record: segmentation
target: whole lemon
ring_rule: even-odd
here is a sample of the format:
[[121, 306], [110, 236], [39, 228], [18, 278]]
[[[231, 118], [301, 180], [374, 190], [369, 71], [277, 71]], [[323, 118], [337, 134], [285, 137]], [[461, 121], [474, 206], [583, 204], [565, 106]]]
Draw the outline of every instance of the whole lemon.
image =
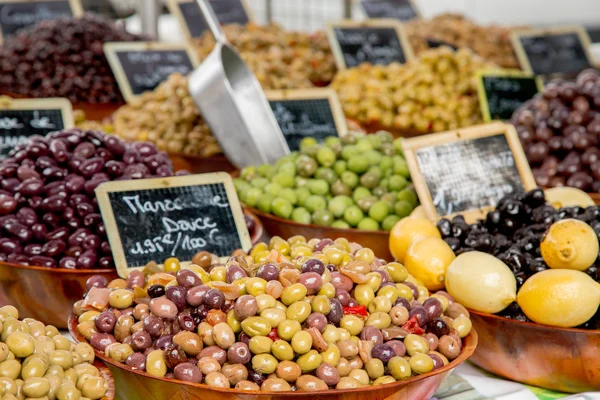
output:
[[461, 254], [454, 259], [447, 269], [446, 274], [446, 290], [458, 302], [470, 309], [488, 313], [496, 313], [502, 311], [516, 299], [516, 280], [510, 268], [497, 258], [487, 253], [473, 251]]
[[428, 290], [433, 291], [442, 290], [445, 286], [445, 276], [447, 268], [456, 257], [449, 245], [445, 241], [440, 238], [434, 237], [428, 237], [415, 241], [409, 248], [406, 254], [404, 264], [410, 274], [420, 281]]
[[600, 300], [600, 285], [585, 273], [575, 270], [558, 269], [554, 270], [546, 270], [532, 275], [523, 285], [519, 291], [517, 298], [517, 302], [528, 318], [537, 323], [561, 327], [572, 327], [580, 325], [589, 320], [597, 311]]
[[554, 187], [544, 191], [546, 201], [557, 209], [567, 207], [579, 206], [584, 208], [595, 205], [593, 199], [585, 192], [579, 189], [571, 187]]
[[405, 256], [407, 251], [414, 241], [427, 237], [432, 237], [441, 238], [440, 233], [435, 225], [426, 218], [410, 217], [406, 217], [397, 222], [390, 233], [389, 247], [391, 253], [400, 263], [404, 262]]
[[571, 269], [582, 271], [590, 267], [598, 257], [599, 249], [599, 244], [598, 239], [594, 231], [589, 225], [582, 221], [574, 219], [565, 219], [552, 224], [543, 239], [540, 245], [541, 254], [545, 262], [550, 268]]

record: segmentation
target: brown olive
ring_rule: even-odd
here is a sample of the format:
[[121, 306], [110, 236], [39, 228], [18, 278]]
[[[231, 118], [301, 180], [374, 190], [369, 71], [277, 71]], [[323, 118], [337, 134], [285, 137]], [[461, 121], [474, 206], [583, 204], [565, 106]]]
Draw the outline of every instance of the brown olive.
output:
[[262, 383], [261, 388], [262, 391], [271, 391], [275, 392], [292, 391], [291, 387], [289, 383], [282, 379], [278, 378], [268, 378]]
[[295, 382], [302, 374], [301, 368], [295, 362], [291, 361], [281, 361], [277, 366], [276, 373], [277, 377], [289, 382]]
[[234, 386], [239, 382], [248, 379], [248, 370], [244, 365], [240, 364], [233, 364], [231, 365], [226, 365], [221, 369], [221, 373], [227, 378], [232, 386]]

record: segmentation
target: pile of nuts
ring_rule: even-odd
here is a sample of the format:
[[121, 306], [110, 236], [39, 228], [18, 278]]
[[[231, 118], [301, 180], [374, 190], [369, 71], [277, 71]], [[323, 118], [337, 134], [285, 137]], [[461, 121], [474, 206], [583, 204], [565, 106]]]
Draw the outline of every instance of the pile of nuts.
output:
[[88, 279], [86, 296], [74, 305], [74, 313], [78, 318], [77, 332], [96, 349], [113, 360], [153, 376], [209, 385], [213, 387], [271, 391], [346, 389], [391, 383], [440, 368], [459, 356], [463, 346], [462, 339], [470, 333], [472, 327], [468, 311], [445, 292], [431, 294], [413, 278], [400, 263], [388, 263], [375, 257], [371, 250], [344, 239], [312, 239], [296, 236], [286, 241], [279, 237], [272, 238], [269, 244], [260, 242], [247, 254], [239, 250], [222, 265], [214, 255], [204, 252], [194, 255], [191, 265], [183, 267], [175, 257], [165, 260], [163, 273], [148, 265], [145, 272], [132, 271], [127, 279], [118, 279], [108, 282], [102, 275]]
[[[224, 26], [225, 34], [232, 45], [237, 49], [248, 66], [254, 73], [264, 89], [289, 89], [308, 88], [329, 83], [333, 78], [336, 71], [335, 63], [329, 45], [327, 35], [321, 31], [310, 34], [298, 32], [289, 32], [277, 25], [260, 26], [250, 23], [244, 26], [233, 24]], [[208, 32], [194, 42], [198, 51], [200, 59], [206, 58], [213, 48], [215, 43], [212, 34]]]
[[428, 20], [416, 19], [406, 23], [406, 30], [413, 49], [417, 55], [429, 48], [428, 40], [446, 43], [456, 48], [467, 47], [485, 59], [503, 68], [519, 68], [519, 62], [514, 52], [511, 40], [511, 31], [517, 28], [510, 28], [498, 26], [480, 26], [460, 15], [445, 13]]
[[425, 51], [415, 60], [403, 65], [395, 63], [385, 66], [365, 64], [338, 73], [331, 85], [338, 91], [346, 116], [362, 124], [422, 134], [469, 126], [480, 123], [482, 119], [474, 74], [479, 69], [489, 67], [488, 63], [470, 50], [463, 48], [455, 51], [446, 46]]
[[589, 69], [580, 73], [574, 82], [569, 82], [557, 80], [546, 85], [542, 93], [526, 103], [513, 114], [512, 123], [515, 125], [538, 185], [544, 187], [571, 186], [587, 192], [600, 193], [600, 108], [600, 71]]
[[0, 339], [0, 397], [4, 400], [31, 399], [47, 399], [68, 400], [84, 398], [94, 400], [104, 398], [109, 386], [96, 367], [92, 365], [96, 356], [93, 349], [88, 343], [80, 343], [76, 345], [60, 334], [56, 327], [50, 325], [46, 326], [41, 322], [29, 318], [19, 321], [17, 308], [6, 306], [0, 308], [0, 325], [2, 333]]
[[114, 22], [94, 14], [87, 14], [80, 18], [65, 18], [43, 21], [32, 27], [23, 30], [15, 36], [8, 38], [0, 48], [0, 91], [38, 98], [53, 97], [67, 97], [71, 102], [98, 103], [120, 103], [124, 101], [113, 74], [104, 53], [103, 44], [108, 42], [135, 41], [141, 39], [137, 36], [130, 34]]

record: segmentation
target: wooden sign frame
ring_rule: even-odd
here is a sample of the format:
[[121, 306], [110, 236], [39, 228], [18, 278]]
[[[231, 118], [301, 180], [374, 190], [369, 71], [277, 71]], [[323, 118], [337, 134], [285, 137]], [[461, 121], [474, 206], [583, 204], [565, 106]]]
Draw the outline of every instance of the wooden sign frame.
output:
[[316, 100], [327, 99], [334, 119], [336, 129], [338, 133], [338, 137], [342, 138], [347, 135], [349, 131], [341, 102], [335, 90], [328, 88], [314, 88], [310, 89], [294, 89], [278, 90], [264, 91], [268, 101], [304, 100]]
[[[250, 235], [245, 222], [244, 214], [235, 189], [232, 178], [228, 173], [222, 172], [217, 173], [179, 176], [122, 181], [107, 182], [98, 186], [95, 191], [102, 217], [105, 225], [110, 246], [119, 276], [126, 278], [132, 270], [143, 270], [145, 266], [138, 266], [128, 267], [124, 249], [111, 203], [109, 197], [109, 193], [168, 188], [206, 185], [223, 183], [242, 247], [246, 252], [252, 247]], [[191, 265], [191, 260], [180, 260], [181, 265]], [[219, 258], [224, 263], [230, 256], [224, 256]], [[163, 265], [163, 260], [156, 260], [158, 265]]]
[[[537, 187], [535, 180], [520, 142], [514, 126], [500, 122], [494, 122], [487, 124], [479, 125], [466, 128], [443, 132], [406, 139], [402, 143], [404, 153], [411, 175], [414, 186], [427, 218], [434, 222], [441, 218], [438, 214], [431, 195], [420, 168], [416, 155], [416, 150], [426, 147], [487, 137], [504, 134], [515, 161], [515, 165], [521, 178], [525, 190], [529, 191]], [[487, 212], [491, 210], [492, 206], [447, 215], [443, 218], [451, 218], [456, 215], [463, 215], [467, 222], [472, 223], [481, 218], [485, 218]]]
[[544, 86], [542, 78], [531, 73], [530, 73], [515, 69], [507, 69], [494, 68], [490, 69], [483, 69], [476, 71], [476, 79], [478, 96], [483, 119], [485, 122], [489, 122], [493, 121], [490, 112], [485, 87], [483, 80], [486, 77], [496, 77], [519, 78], [533, 78], [535, 81], [538, 89], [538, 93], [542, 92]]
[[118, 58], [117, 53], [124, 51], [163, 51], [167, 50], [180, 51], [186, 51], [191, 61], [194, 68], [198, 67], [200, 63], [197, 54], [188, 43], [147, 42], [110, 42], [103, 45], [105, 55], [116, 78], [119, 87], [127, 103], [131, 103], [142, 95], [135, 95], [121, 63]]
[[56, 109], [60, 110], [63, 117], [63, 123], [64, 129], [69, 129], [75, 126], [74, 121], [72, 103], [66, 98], [56, 98], [34, 99], [13, 99], [8, 97], [0, 96], [0, 111], [7, 110], [52, 110]]
[[[414, 0], [407, 0], [407, 1], [411, 6], [415, 12], [415, 13], [417, 17], [415, 17], [422, 20], [423, 16], [420, 9], [417, 5]], [[370, 19], [364, 6], [361, 1], [361, 9], [364, 14], [367, 18], [368, 19]], [[402, 22], [404, 22], [396, 19], [392, 19]]]
[[[81, 17], [84, 13], [84, 9], [81, 0], [67, 0], [69, 3], [74, 17]], [[0, 4], [17, 3], [33, 3], [53, 1], [66, 1], [64, 0], [0, 0]], [[0, 28], [0, 45], [3, 43], [4, 39], [2, 32]]]
[[[188, 42], [198, 38], [193, 38], [184, 16], [181, 11], [179, 4], [186, 3], [193, 3], [197, 0], [167, 0], [167, 7], [169, 11], [176, 19]], [[239, 0], [247, 15], [250, 23], [255, 21], [255, 19], [251, 9], [248, 5], [247, 0]]]
[[[591, 41], [587, 32], [582, 26], [572, 26], [568, 27], [558, 27], [544, 28], [521, 30], [517, 30], [511, 33], [511, 40], [520, 65], [522, 70], [529, 73], [534, 74], [534, 72], [526, 52], [520, 40], [523, 37], [531, 37], [558, 34], [576, 33], [583, 47], [587, 60], [589, 61], [590, 67], [595, 67], [596, 64], [590, 51]], [[559, 73], [550, 75], [561, 75]]]
[[345, 20], [335, 23], [328, 24], [327, 29], [327, 33], [330, 45], [334, 58], [338, 70], [344, 70], [348, 69], [345, 63], [342, 47], [335, 34], [335, 28], [390, 28], [395, 30], [406, 59], [405, 63], [407, 63], [415, 58], [414, 52], [411, 45], [407, 34], [402, 23], [400, 21], [393, 19], [368, 19], [370, 20], [359, 21]]

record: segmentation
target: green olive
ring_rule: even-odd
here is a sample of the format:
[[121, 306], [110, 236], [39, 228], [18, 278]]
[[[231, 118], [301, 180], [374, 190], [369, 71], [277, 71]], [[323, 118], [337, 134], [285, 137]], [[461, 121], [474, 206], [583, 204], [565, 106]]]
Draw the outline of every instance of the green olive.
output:
[[392, 306], [392, 302], [388, 297], [384, 296], [376, 296], [371, 302], [368, 307], [368, 309], [369, 313], [382, 312], [387, 313], [391, 310]]
[[8, 356], [10, 351], [8, 347], [5, 343], [1, 342], [0, 343], [0, 362], [4, 361], [6, 360]]
[[352, 336], [348, 330], [344, 328], [338, 328], [339, 336], [339, 340], [349, 340], [351, 337]]
[[255, 336], [250, 339], [248, 344], [250, 351], [254, 354], [259, 354], [270, 353], [273, 342], [271, 339], [265, 336]]
[[56, 396], [57, 400], [79, 400], [81, 397], [81, 392], [72, 384], [64, 383], [64, 381], [56, 392]]
[[336, 386], [336, 389], [349, 389], [358, 388], [362, 386], [360, 382], [353, 378], [346, 376], [340, 378], [340, 380]]
[[399, 297], [402, 297], [408, 300], [409, 302], [413, 300], [414, 296], [413, 295], [412, 289], [406, 285], [402, 283], [397, 283], [396, 286], [398, 293]]
[[226, 281], [226, 268], [224, 267], [215, 267], [211, 269], [210, 273], [210, 277], [211, 281], [227, 282]]
[[391, 318], [388, 313], [384, 312], [373, 312], [368, 318], [365, 324], [367, 326], [373, 326], [379, 329], [385, 329], [391, 326]]
[[99, 372], [97, 368], [89, 364], [79, 364], [73, 368], [79, 378], [80, 378], [85, 375], [98, 376], [99, 376]]
[[[245, 278], [240, 278], [233, 281], [232, 284], [239, 288], [240, 290], [240, 296], [247, 294], [246, 287], [246, 282], [249, 278], [247, 277], [243, 277]], [[203, 278], [203, 283], [207, 283], [204, 280]], [[210, 281], [210, 277], [209, 280], [207, 281]]]
[[43, 377], [46, 373], [49, 367], [47, 363], [40, 358], [36, 358], [30, 360], [27, 365], [23, 365], [21, 371], [21, 375], [24, 380], [35, 377]]
[[382, 376], [374, 380], [372, 385], [374, 386], [392, 383], [396, 382], [396, 380], [394, 377], [387, 375], [383, 376]]
[[358, 381], [363, 385], [368, 385], [370, 380], [368, 373], [363, 369], [354, 369], [349, 373], [348, 377], [354, 378]]
[[348, 376], [348, 375], [352, 369], [348, 360], [347, 359], [342, 357], [343, 358], [340, 358], [336, 367], [341, 377]]
[[375, 293], [380, 288], [382, 281], [382, 277], [380, 276], [382, 275], [377, 272], [370, 272], [365, 275], [368, 279], [367, 283], [371, 288]]
[[363, 320], [358, 317], [354, 315], [344, 315], [340, 321], [340, 327], [346, 329], [351, 335], [355, 336], [359, 335], [363, 328], [364, 328], [364, 324]]
[[323, 359], [323, 362], [329, 364], [333, 366], [337, 365], [340, 359], [340, 353], [339, 349], [337, 345], [333, 343], [330, 343], [326, 351], [320, 353]]
[[153, 376], [160, 377], [164, 377], [167, 372], [167, 368], [164, 356], [164, 352], [161, 350], [154, 350], [148, 354], [146, 361], [146, 372]]
[[330, 313], [331, 307], [330, 298], [324, 295], [316, 295], [311, 301], [312, 312], [317, 312], [326, 315]]
[[241, 324], [243, 330], [247, 335], [251, 337], [256, 336], [267, 336], [271, 331], [271, 326], [269, 322], [266, 318], [254, 316], [253, 317], [249, 317], [242, 321]]
[[253, 277], [246, 280], [246, 289], [247, 293], [255, 297], [262, 294], [265, 294], [266, 292], [267, 281], [261, 278]]
[[373, 358], [366, 362], [365, 368], [370, 378], [374, 380], [384, 375], [385, 370], [384, 365], [382, 361], [376, 358]]
[[132, 306], [133, 302], [133, 291], [124, 289], [118, 289], [111, 292], [109, 296], [109, 304], [113, 307], [119, 309], [124, 309]]
[[419, 353], [427, 354], [430, 350], [427, 340], [420, 336], [413, 334], [408, 334], [404, 340], [404, 342], [408, 355], [413, 356]]
[[[297, 301], [288, 306], [286, 311], [286, 315], [287, 319], [291, 320], [295, 320], [301, 323], [305, 321], [311, 313], [311, 304], [304, 301]], [[329, 302], [328, 298], [326, 302]]]
[[396, 287], [388, 285], [383, 287], [377, 292], [377, 296], [384, 296], [390, 299], [390, 300], [393, 305], [396, 301], [398, 297], [398, 291]]
[[6, 377], [14, 380], [18, 378], [20, 374], [21, 370], [21, 363], [16, 360], [6, 360], [0, 364], [0, 377]]
[[277, 301], [273, 296], [266, 294], [261, 294], [257, 296], [256, 295], [257, 307], [258, 313], [260, 313], [266, 309], [270, 308], [274, 308], [276, 305]]
[[434, 364], [432, 358], [428, 354], [418, 353], [411, 357], [409, 361], [409, 364], [412, 371], [417, 374], [423, 374], [429, 372], [433, 370]]
[[25, 396], [33, 398], [40, 398], [47, 395], [50, 390], [50, 384], [47, 378], [39, 377], [33, 377], [25, 380], [22, 386], [22, 391]]
[[304, 354], [308, 352], [312, 347], [313, 341], [312, 337], [309, 332], [305, 331], [300, 331], [295, 333], [291, 341], [291, 345], [294, 351], [298, 354]]
[[276, 340], [271, 347], [271, 352], [278, 360], [283, 361], [290, 361], [294, 359], [294, 351], [292, 347], [289, 343], [284, 340]]
[[301, 369], [303, 373], [307, 373], [315, 370], [322, 362], [322, 356], [315, 350], [311, 350], [306, 353], [298, 357], [297, 361], [296, 361], [298, 365]]
[[329, 344], [335, 343], [340, 340], [340, 335], [339, 331], [335, 326], [331, 324], [327, 324], [325, 330], [322, 334], [323, 339]]
[[389, 313], [388, 313], [391, 318], [391, 322], [395, 325], [397, 326], [401, 326], [407, 321], [409, 316], [409, 312], [405, 307], [401, 305], [399, 305], [392, 307], [392, 308]]
[[281, 310], [285, 312], [287, 310], [287, 306], [280, 301], [276, 301], [274, 308]]
[[227, 313], [227, 317], [226, 322], [235, 334], [236, 333], [240, 333], [242, 329], [240, 321], [236, 318], [233, 308]]
[[281, 300], [285, 305], [289, 305], [300, 300], [306, 296], [307, 292], [307, 288], [303, 285], [299, 283], [295, 283], [285, 288], [284, 289], [281, 296]]
[[411, 376], [411, 368], [408, 361], [404, 358], [397, 356], [393, 356], [388, 362], [387, 367], [391, 375], [397, 380], [405, 379]]
[[24, 358], [29, 356], [33, 353], [35, 348], [34, 343], [34, 339], [28, 334], [23, 332], [15, 331], [8, 335], [5, 341], [9, 349], [16, 357], [20, 358]]
[[72, 342], [71, 342], [65, 337], [61, 335], [60, 336], [56, 336], [52, 338], [56, 350], [70, 350], [70, 349]]
[[452, 327], [458, 334], [460, 338], [463, 338], [467, 336], [470, 332], [472, 328], [472, 323], [470, 319], [468, 317], [464, 316], [459, 316], [453, 320], [452, 323]]
[[273, 328], [277, 328], [282, 321], [286, 319], [286, 312], [277, 308], [273, 307], [274, 308], [270, 308], [263, 310], [260, 314], [260, 316], [268, 320], [272, 327]]
[[299, 322], [295, 320], [288, 320], [286, 319], [280, 323], [277, 329], [278, 335], [281, 338], [289, 342], [297, 331], [298, 333], [302, 328]]
[[401, 283], [405, 281], [408, 276], [408, 272], [406, 268], [400, 263], [393, 262], [386, 265], [385, 267], [391, 279], [396, 283]]
[[333, 284], [328, 282], [329, 283], [324, 283], [318, 293], [320, 295], [326, 296], [328, 298], [332, 298], [334, 297], [336, 292], [335, 288]]
[[106, 382], [102, 378], [98, 377], [90, 376], [90, 378], [86, 380], [81, 389], [82, 395], [91, 399], [99, 399], [103, 397], [106, 393], [108, 389]]
[[375, 297], [373, 289], [367, 284], [360, 284], [355, 286], [354, 292], [354, 296], [358, 304], [368, 306], [369, 304]]
[[271, 374], [275, 372], [278, 364], [278, 360], [273, 356], [269, 354], [261, 354], [255, 355], [252, 359], [252, 369], [257, 372], [265, 374]]
[[[132, 347], [128, 344], [123, 344], [119, 343], [114, 345], [110, 347], [109, 352], [109, 357], [115, 361], [123, 363], [130, 355], [134, 353]], [[53, 354], [57, 352], [56, 350]]]

